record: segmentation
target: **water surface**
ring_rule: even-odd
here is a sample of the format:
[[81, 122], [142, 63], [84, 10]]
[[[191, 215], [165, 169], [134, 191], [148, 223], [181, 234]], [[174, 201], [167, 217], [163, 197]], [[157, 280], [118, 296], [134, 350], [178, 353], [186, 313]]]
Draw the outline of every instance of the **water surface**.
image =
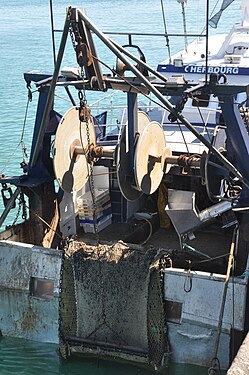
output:
[[[0, 338], [0, 375], [12, 375], [16, 374], [21, 375], [80, 375], [84, 374], [89, 375], [154, 375], [157, 373], [144, 368], [136, 366], [100, 360], [96, 358], [92, 359], [72, 358], [68, 360], [64, 360], [59, 357], [57, 344], [48, 344], [33, 342], [21, 339], [11, 338]], [[186, 365], [171, 365], [162, 373], [169, 375], [207, 375], [207, 369], [196, 366]]]

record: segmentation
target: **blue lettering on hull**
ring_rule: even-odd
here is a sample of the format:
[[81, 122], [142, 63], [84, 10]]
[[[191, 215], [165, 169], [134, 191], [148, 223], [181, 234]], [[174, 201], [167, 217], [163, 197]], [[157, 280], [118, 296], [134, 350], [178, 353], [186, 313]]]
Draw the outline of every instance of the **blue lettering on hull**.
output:
[[[201, 65], [186, 65], [182, 67], [176, 67], [173, 65], [165, 65], [159, 64], [157, 68], [158, 73], [159, 72], [180, 73], [184, 74], [188, 73], [193, 74], [205, 74], [206, 72], [206, 67]], [[232, 66], [208, 66], [208, 70], [207, 73], [209, 74], [213, 73], [231, 75], [249, 75], [249, 68], [236, 67]]]

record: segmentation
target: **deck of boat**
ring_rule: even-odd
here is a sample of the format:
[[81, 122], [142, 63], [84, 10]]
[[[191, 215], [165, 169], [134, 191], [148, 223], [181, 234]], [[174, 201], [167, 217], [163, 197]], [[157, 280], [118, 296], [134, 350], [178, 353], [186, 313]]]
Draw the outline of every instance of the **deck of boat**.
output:
[[[153, 233], [149, 238], [149, 225], [145, 222], [141, 223], [113, 223], [99, 233], [98, 234], [100, 243], [114, 243], [120, 240], [128, 243], [137, 244], [145, 249], [152, 246], [166, 251], [172, 259], [175, 267], [214, 272], [225, 274], [228, 256], [232, 239], [232, 228], [220, 229], [215, 222], [196, 232], [196, 238], [187, 243], [192, 247], [185, 250], [181, 249], [179, 238], [173, 226], [166, 229], [158, 228], [155, 224]], [[96, 235], [89, 233], [83, 233], [83, 230], [79, 232], [78, 240], [90, 244], [96, 243]], [[146, 236], [148, 240], [144, 243]]]

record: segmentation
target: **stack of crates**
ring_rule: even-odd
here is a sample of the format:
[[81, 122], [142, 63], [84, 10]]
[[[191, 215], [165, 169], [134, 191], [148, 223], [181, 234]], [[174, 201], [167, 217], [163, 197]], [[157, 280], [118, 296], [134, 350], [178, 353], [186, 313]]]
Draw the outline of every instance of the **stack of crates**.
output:
[[112, 220], [112, 215], [111, 202], [109, 192], [109, 190], [105, 189], [95, 189], [95, 204], [96, 208], [95, 213], [95, 218], [94, 215], [94, 207], [92, 193], [89, 191], [83, 195], [77, 198], [77, 204], [80, 226], [83, 227], [85, 233], [94, 233], [95, 231], [94, 224], [96, 223], [99, 232], [111, 224]]

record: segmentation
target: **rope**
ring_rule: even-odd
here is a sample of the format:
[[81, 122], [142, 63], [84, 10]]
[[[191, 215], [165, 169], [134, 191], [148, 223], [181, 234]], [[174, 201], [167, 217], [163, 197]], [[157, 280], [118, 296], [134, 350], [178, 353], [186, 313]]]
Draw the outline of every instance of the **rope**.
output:
[[[25, 201], [23, 201], [23, 205], [31, 212], [40, 220], [50, 229], [61, 239], [59, 240], [63, 240], [62, 236], [47, 223], [46, 220], [45, 220], [33, 210], [29, 207]], [[30, 189], [31, 191], [33, 190], [31, 189]]]
[[[227, 294], [228, 284], [232, 267], [233, 267], [235, 246], [237, 238], [238, 225], [236, 225], [234, 229], [232, 241], [231, 243], [229, 256], [226, 275], [223, 293], [222, 301], [220, 311], [218, 324], [216, 337], [214, 349], [214, 355], [211, 364], [211, 366], [208, 371], [208, 374], [212, 375], [217, 373], [217, 368], [212, 363], [218, 360], [217, 356], [219, 347], [220, 338], [224, 313], [226, 298]], [[218, 369], [220, 372], [220, 369], [218, 365]], [[219, 360], [218, 363], [219, 365]]]
[[23, 160], [24, 162], [24, 157], [28, 158], [26, 151], [26, 147], [24, 141], [24, 135], [26, 122], [28, 109], [30, 101], [30, 99], [28, 98], [25, 111], [24, 121], [22, 129], [22, 131], [19, 143], [18, 143], [13, 152], [8, 159], [0, 173], [1, 174], [3, 174], [4, 170], [9, 166], [10, 162], [21, 144], [23, 145]]
[[[201, 111], [198, 100], [195, 99], [198, 105], [197, 106], [198, 112], [200, 116], [203, 123], [204, 128], [207, 133], [210, 143], [211, 141], [211, 137], [207, 127], [207, 123], [205, 123], [203, 116], [201, 112]], [[209, 115], [208, 116], [209, 118]]]
[[29, 87], [27, 83], [28, 95], [27, 102], [25, 112], [23, 124], [22, 131], [19, 143], [17, 145], [5, 164], [1, 171], [0, 170], [0, 175], [3, 175], [3, 173], [8, 166], [9, 166], [10, 162], [16, 153], [16, 152], [21, 144], [23, 145], [23, 162], [26, 163], [25, 160], [28, 156], [26, 151], [27, 149], [24, 142], [24, 136], [27, 119], [29, 104], [32, 100], [32, 97], [33, 93], [37, 92], [38, 90], [31, 91], [30, 86]]
[[[192, 275], [190, 267], [188, 271], [187, 271], [184, 283], [184, 291], [187, 293], [191, 292], [192, 288], [192, 279], [193, 273]], [[188, 283], [189, 281], [189, 285], [188, 287]]]
[[168, 50], [169, 60], [170, 65], [171, 63], [171, 55], [169, 39], [168, 35], [167, 28], [165, 13], [164, 9], [163, 0], [161, 0], [161, 5], [163, 20], [164, 27], [165, 33], [166, 42], [166, 46]]
[[185, 1], [181, 1], [182, 12], [183, 22], [184, 35], [185, 43], [185, 50], [187, 51], [188, 44], [187, 35], [186, 21], [185, 8]]
[[143, 218], [143, 220], [144, 220], [148, 223], [150, 230], [148, 237], [141, 243], [139, 244], [141, 245], [145, 245], [149, 240], [150, 239], [153, 232], [153, 228], [151, 223], [150, 220], [146, 219], [148, 218]]
[[197, 250], [186, 243], [183, 243], [182, 245], [183, 249], [186, 249], [196, 253], [205, 257], [209, 259], [210, 261], [212, 258], [210, 256], [198, 250]]
[[95, 56], [92, 55], [93, 59], [94, 59], [100, 63], [108, 69], [119, 78], [121, 79], [140, 94], [142, 95], [155, 104], [159, 106], [168, 112], [170, 112], [168, 108], [167, 108], [162, 104], [144, 93], [136, 86], [132, 85], [132, 83], [125, 78], [125, 77], [118, 74], [115, 69], [110, 67], [109, 65], [105, 63]]
[[217, 374], [221, 375], [221, 371], [219, 359], [216, 357], [212, 359], [211, 366], [208, 370], [208, 375], [217, 375]]
[[228, 253], [226, 253], [219, 256], [213, 257], [212, 258], [199, 261], [196, 261], [192, 262], [192, 265], [197, 264], [204, 263], [216, 260], [222, 258], [226, 257], [230, 254]]
[[236, 277], [240, 278], [249, 277], [249, 269], [247, 269], [243, 272], [244, 273]]
[[[164, 105], [142, 92], [139, 88], [135, 86], [129, 81], [124, 77], [119, 75], [114, 68], [112, 68], [107, 64], [102, 61], [98, 58], [92, 55], [93, 59], [97, 60], [97, 61], [103, 65], [108, 69], [114, 74], [115, 74], [139, 93], [152, 102], [166, 111], [170, 113], [169, 109], [164, 106]], [[177, 124], [179, 128], [183, 138], [188, 154], [189, 154], [189, 151], [187, 143], [184, 136], [183, 132], [181, 128], [181, 123], [180, 125], [178, 118], [177, 120]]]
[[[209, 17], [211, 18], [214, 13], [215, 9], [216, 9], [219, 2], [219, 0], [217, 0], [215, 4]], [[203, 34], [206, 29], [206, 25], [205, 25], [200, 33], [201, 34]]]
[[57, 94], [54, 94], [55, 98], [56, 96], [57, 98], [67, 102], [72, 103], [72, 101], [71, 100], [61, 96]]
[[189, 150], [188, 145], [183, 132], [182, 127], [178, 119], [177, 118], [177, 123], [181, 133], [183, 140], [184, 143], [186, 147], [187, 154], [190, 155], [190, 154]]
[[[114, 68], [112, 68], [107, 64], [95, 56], [92, 55], [93, 60], [94, 59], [103, 65], [108, 69], [114, 74], [116, 75], [139, 93], [149, 100], [153, 103], [165, 110], [166, 112], [170, 113], [170, 111], [164, 105], [142, 92], [139, 88], [135, 86], [129, 81], [124, 77], [119, 75]], [[203, 125], [208, 135], [209, 140], [211, 140], [210, 133], [209, 133], [204, 120], [203, 116], [199, 107], [200, 106], [197, 106], [201, 119], [202, 119]], [[189, 155], [189, 149], [186, 141], [180, 124], [178, 118], [177, 120], [177, 124], [182, 135], [183, 140], [186, 147], [187, 152]], [[202, 101], [209, 102], [217, 102], [213, 101], [204, 100]], [[193, 97], [196, 101], [198, 104], [198, 98]]]

